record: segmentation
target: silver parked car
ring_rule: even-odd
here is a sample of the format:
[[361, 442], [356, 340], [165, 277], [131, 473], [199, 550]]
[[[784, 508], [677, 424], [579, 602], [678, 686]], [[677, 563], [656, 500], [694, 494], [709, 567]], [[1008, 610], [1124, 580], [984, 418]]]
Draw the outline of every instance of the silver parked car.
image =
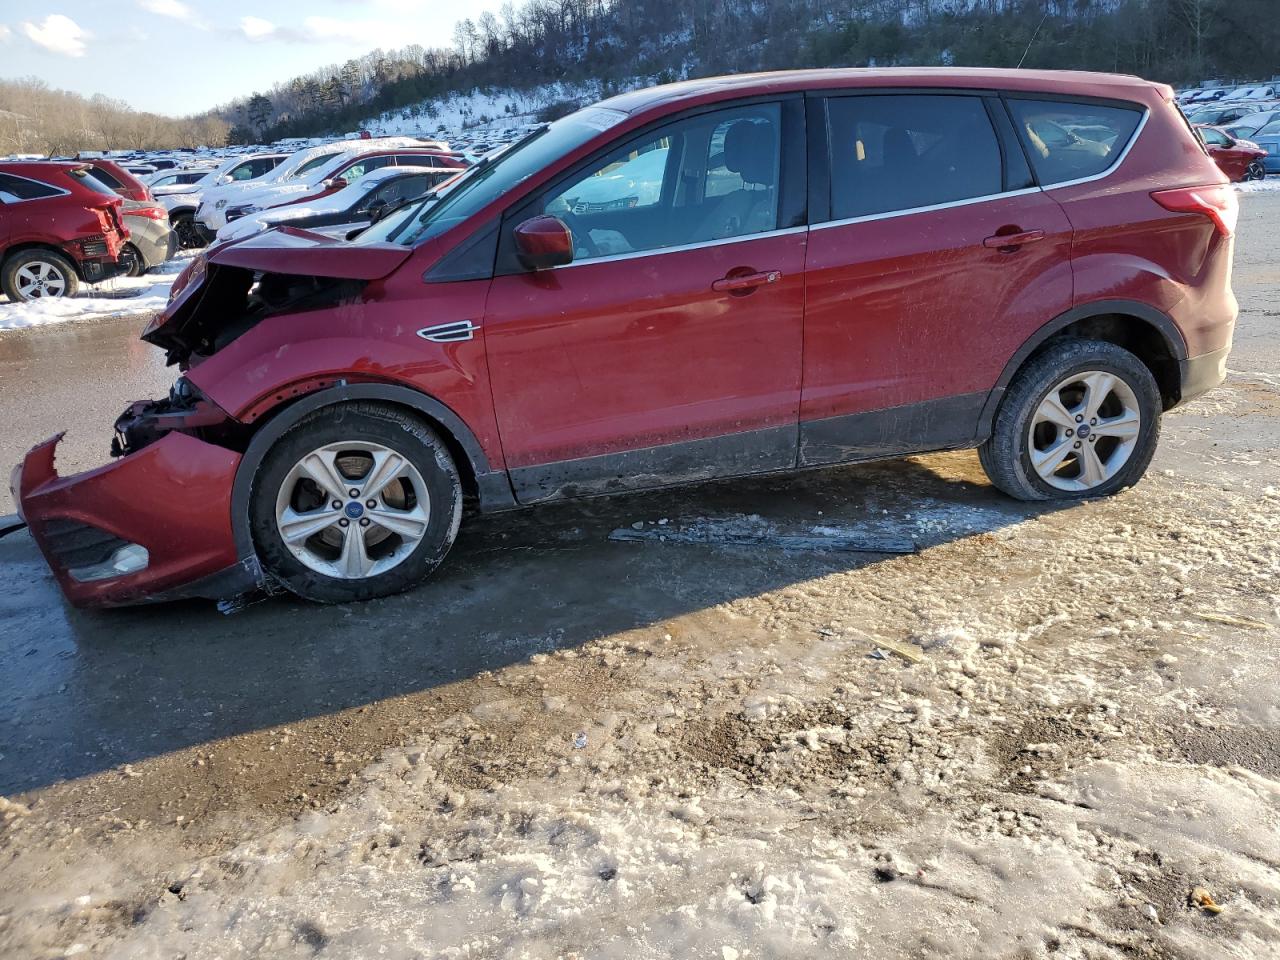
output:
[[171, 226], [167, 209], [156, 201], [146, 202], [126, 199], [121, 210], [125, 224], [131, 234], [124, 248], [130, 260], [129, 276], [139, 276], [170, 259], [176, 251], [178, 243], [177, 235]]

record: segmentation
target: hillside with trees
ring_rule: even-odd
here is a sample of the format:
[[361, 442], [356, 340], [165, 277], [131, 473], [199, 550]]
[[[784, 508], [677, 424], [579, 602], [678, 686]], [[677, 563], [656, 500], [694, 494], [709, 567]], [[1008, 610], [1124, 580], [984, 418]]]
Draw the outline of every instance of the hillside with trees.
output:
[[19, 80], [0, 80], [0, 156], [12, 154], [69, 155], [81, 150], [154, 149], [225, 144], [230, 124], [215, 114], [177, 119], [152, 113], [135, 111], [126, 103], [99, 95], [89, 98], [70, 92], [52, 88], [41, 80], [31, 78]]
[[452, 48], [382, 50], [296, 78], [218, 109], [238, 142], [343, 132], [374, 114], [401, 109], [430, 120], [433, 100], [475, 89], [521, 88], [604, 79], [606, 87], [640, 77], [661, 80], [754, 70], [821, 66], [970, 65], [1089, 69], [1132, 73], [1181, 85], [1214, 76], [1226, 79], [1269, 77], [1280, 69], [1280, 23], [1275, 0], [529, 0], [457, 25]]

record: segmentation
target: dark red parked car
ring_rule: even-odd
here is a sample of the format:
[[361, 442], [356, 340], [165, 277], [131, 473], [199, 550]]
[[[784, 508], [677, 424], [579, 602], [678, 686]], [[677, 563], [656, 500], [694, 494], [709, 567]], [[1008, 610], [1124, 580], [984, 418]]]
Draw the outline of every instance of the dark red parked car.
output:
[[106, 159], [94, 159], [85, 161], [86, 166], [92, 169], [100, 180], [117, 193], [128, 199], [140, 202], [153, 202], [154, 198], [146, 184], [116, 162]]
[[1268, 153], [1260, 146], [1250, 141], [1233, 137], [1225, 131], [1209, 126], [1197, 125], [1196, 128], [1210, 156], [1232, 181], [1262, 180], [1266, 177], [1265, 160]]
[[179, 276], [168, 308], [142, 334], [184, 372], [166, 399], [134, 404], [117, 420], [113, 464], [67, 479], [54, 471], [55, 438], [36, 447], [13, 476], [17, 500], [65, 592], [75, 604], [94, 605], [282, 587], [317, 601], [342, 601], [386, 595], [421, 581], [447, 554], [468, 497], [484, 512], [562, 498], [974, 446], [994, 485], [1016, 498], [1066, 500], [1110, 494], [1139, 480], [1156, 448], [1162, 412], [1221, 382], [1237, 309], [1229, 283], [1237, 199], [1162, 85], [1122, 76], [1028, 71], [905, 69], [794, 72], [701, 80], [627, 93], [557, 121], [346, 243], [286, 227], [218, 247]]
[[80, 281], [94, 284], [125, 272], [129, 265], [120, 261], [121, 250], [129, 235], [121, 217], [122, 198], [88, 173], [88, 166], [82, 163], [28, 162], [0, 162], [0, 288], [12, 302], [49, 297], [75, 296]]

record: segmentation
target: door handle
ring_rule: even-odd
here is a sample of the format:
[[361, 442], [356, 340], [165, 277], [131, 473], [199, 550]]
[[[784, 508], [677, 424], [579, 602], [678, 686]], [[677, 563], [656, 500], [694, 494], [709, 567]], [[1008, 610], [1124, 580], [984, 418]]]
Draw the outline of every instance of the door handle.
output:
[[712, 283], [712, 290], [717, 292], [750, 290], [763, 285], [778, 282], [782, 276], [781, 271], [771, 270], [741, 275], [727, 276]]
[[1022, 246], [1045, 238], [1045, 233], [1041, 229], [1003, 234], [997, 234], [983, 239], [983, 246], [998, 249], [1004, 251], [1012, 251]]

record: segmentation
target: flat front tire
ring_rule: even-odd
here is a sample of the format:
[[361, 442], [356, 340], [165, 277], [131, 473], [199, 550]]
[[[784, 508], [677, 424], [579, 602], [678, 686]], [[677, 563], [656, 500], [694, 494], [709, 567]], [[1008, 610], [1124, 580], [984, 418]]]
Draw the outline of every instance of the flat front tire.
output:
[[1158, 441], [1162, 406], [1160, 390], [1149, 368], [1135, 355], [1109, 342], [1071, 339], [1054, 343], [1027, 363], [1013, 378], [998, 409], [990, 438], [979, 448], [980, 463], [993, 484], [1007, 494], [1021, 500], [1067, 500], [1106, 496], [1136, 483], [1148, 468]]
[[462, 491], [458, 470], [443, 440], [427, 423], [394, 407], [375, 403], [351, 403], [317, 410], [284, 434], [263, 460], [254, 479], [250, 503], [250, 527], [260, 559], [273, 578], [299, 596], [317, 602], [334, 603], [371, 599], [401, 592], [426, 578], [442, 561], [456, 538], [462, 510]]

